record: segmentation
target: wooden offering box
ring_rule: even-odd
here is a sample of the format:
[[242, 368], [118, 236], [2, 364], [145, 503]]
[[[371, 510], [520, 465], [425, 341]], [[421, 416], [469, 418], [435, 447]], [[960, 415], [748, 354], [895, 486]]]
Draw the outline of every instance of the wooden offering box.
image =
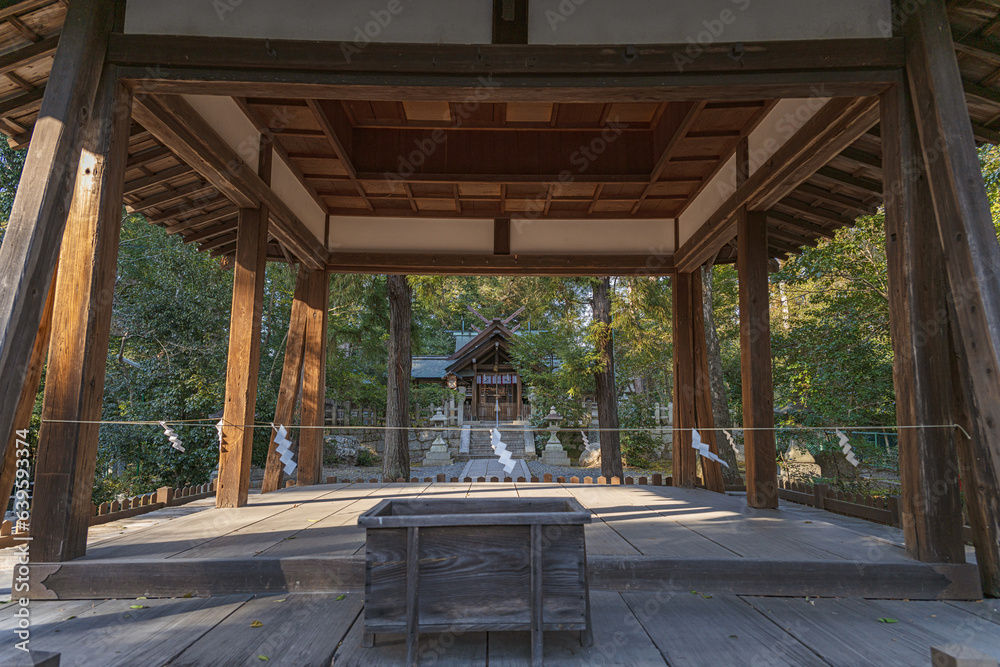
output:
[[416, 664], [418, 632], [531, 630], [532, 664], [541, 664], [543, 630], [578, 630], [584, 646], [592, 644], [584, 524], [591, 522], [591, 512], [572, 499], [523, 499], [387, 499], [359, 517], [359, 525], [366, 527], [365, 646], [372, 646], [375, 633], [405, 633], [407, 637], [407, 664]]

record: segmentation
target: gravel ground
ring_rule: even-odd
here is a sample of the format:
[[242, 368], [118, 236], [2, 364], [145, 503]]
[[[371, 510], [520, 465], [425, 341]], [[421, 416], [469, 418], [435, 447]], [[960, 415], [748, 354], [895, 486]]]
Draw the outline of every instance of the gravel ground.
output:
[[[551, 474], [554, 479], [561, 476], [568, 478], [575, 476], [581, 478], [590, 476], [595, 479], [601, 475], [600, 467], [589, 468], [546, 465], [539, 461], [528, 461], [527, 464], [532, 475], [542, 479], [545, 474]], [[325, 468], [325, 476], [330, 478], [334, 476], [341, 480], [349, 480], [378, 478], [381, 474], [381, 467], [356, 467], [339, 466]], [[438, 474], [444, 474], [449, 479], [460, 476], [466, 464], [462, 463], [456, 463], [450, 466], [431, 466], [427, 467], [415, 466], [411, 468], [411, 476], [422, 480], [426, 477], [436, 478]], [[650, 477], [657, 473], [667, 476], [668, 472], [635, 468], [625, 468], [625, 475], [637, 478], [641, 476]]]

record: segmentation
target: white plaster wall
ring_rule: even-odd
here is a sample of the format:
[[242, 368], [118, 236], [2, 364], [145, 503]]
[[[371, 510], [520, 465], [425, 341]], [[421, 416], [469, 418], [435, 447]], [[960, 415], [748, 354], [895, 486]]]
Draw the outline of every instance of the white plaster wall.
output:
[[492, 0], [127, 0], [125, 32], [130, 33], [341, 41], [363, 46], [365, 41], [431, 43], [490, 44], [492, 32]]
[[[779, 101], [748, 137], [748, 145], [750, 157], [750, 174], [754, 173], [765, 163], [821, 109], [830, 101], [826, 96], [800, 99], [788, 99]], [[731, 158], [727, 164], [709, 183], [680, 217], [679, 235], [682, 246], [735, 191], [736, 187], [736, 175], [735, 158]]]
[[529, 44], [706, 44], [751, 41], [887, 37], [891, 35], [891, 0], [531, 0], [529, 7]]
[[490, 219], [433, 219], [332, 216], [330, 224], [330, 249], [343, 252], [360, 251], [385, 252], [433, 252], [446, 253], [493, 254], [494, 221]]
[[511, 253], [517, 254], [647, 254], [654, 258], [674, 254], [674, 221], [643, 219], [617, 220], [540, 220], [530, 221], [513, 219], [511, 225]]
[[[187, 95], [183, 97], [191, 106], [240, 157], [253, 171], [257, 170], [260, 147], [260, 132], [231, 97]], [[302, 186], [284, 161], [275, 154], [272, 163], [272, 188], [277, 195], [318, 239], [323, 242], [325, 234], [326, 213], [309, 195], [308, 191]]]

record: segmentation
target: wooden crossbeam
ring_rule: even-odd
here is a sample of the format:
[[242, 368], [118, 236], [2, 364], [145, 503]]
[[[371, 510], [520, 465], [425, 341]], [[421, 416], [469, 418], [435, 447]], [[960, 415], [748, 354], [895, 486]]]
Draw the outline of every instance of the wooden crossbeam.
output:
[[843, 216], [831, 211], [806, 204], [790, 198], [786, 197], [775, 204], [776, 207], [780, 207], [791, 210], [795, 214], [800, 214], [818, 220], [823, 223], [829, 223], [841, 227], [854, 225], [854, 219]]
[[776, 221], [794, 226], [799, 229], [828, 238], [834, 238], [836, 230], [824, 227], [806, 220], [800, 219], [773, 209], [766, 212], [767, 217]]
[[157, 185], [170, 180], [176, 177], [190, 173], [193, 171], [189, 166], [182, 164], [148, 176], [130, 181], [125, 184], [125, 195], [130, 195], [152, 186]]
[[147, 97], [137, 101], [134, 114], [137, 121], [227, 197], [240, 207], [255, 207], [265, 203], [277, 223], [270, 231], [281, 243], [293, 251], [304, 262], [315, 269], [325, 265], [327, 251], [290, 209], [261, 179], [183, 99], [175, 96]]
[[54, 35], [16, 50], [0, 55], [0, 75], [5, 75], [14, 70], [31, 64], [45, 57], [53, 55], [56, 51], [60, 41], [60, 35]]
[[[229, 213], [225, 222], [203, 229], [187, 235], [183, 236], [183, 243], [202, 243], [207, 240], [235, 230], [237, 228], [236, 213]], [[209, 248], [202, 244], [202, 249], [209, 249]]]
[[618, 275], [668, 276], [673, 274], [673, 256], [648, 255], [482, 255], [458, 253], [369, 253], [332, 251], [327, 269], [333, 273], [459, 275], [605, 276]]
[[211, 212], [174, 222], [166, 227], [166, 231], [171, 234], [188, 229], [196, 230], [217, 221], [236, 216], [238, 212], [237, 208], [233, 206], [226, 206]]

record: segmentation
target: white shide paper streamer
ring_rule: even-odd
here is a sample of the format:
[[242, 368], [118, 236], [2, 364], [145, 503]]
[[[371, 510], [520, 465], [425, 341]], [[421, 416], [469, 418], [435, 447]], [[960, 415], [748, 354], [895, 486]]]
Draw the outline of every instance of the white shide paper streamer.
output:
[[277, 431], [274, 440], [277, 446], [276, 451], [279, 455], [286, 474], [291, 475], [297, 467], [296, 463], [293, 459], [291, 448], [292, 441], [287, 436], [287, 429], [282, 425], [275, 426], [272, 422], [271, 426]]
[[700, 435], [697, 430], [692, 430], [692, 448], [698, 451], [701, 456], [729, 468], [729, 464], [713, 453], [709, 451], [709, 446], [703, 442]]
[[848, 462], [857, 467], [859, 466], [859, 462], [855, 456], [851, 447], [848, 436], [839, 430], [835, 431], [839, 439], [839, 444]]
[[160, 421], [159, 424], [164, 430], [165, 435], [168, 437], [172, 447], [182, 453], [186, 451], [182, 444], [181, 440], [174, 430], [164, 421]]
[[492, 430], [491, 439], [491, 445], [506, 473], [511, 474], [516, 465], [513, 460], [512, 455], [507, 449], [507, 445], [501, 439], [500, 429], [496, 428]]

